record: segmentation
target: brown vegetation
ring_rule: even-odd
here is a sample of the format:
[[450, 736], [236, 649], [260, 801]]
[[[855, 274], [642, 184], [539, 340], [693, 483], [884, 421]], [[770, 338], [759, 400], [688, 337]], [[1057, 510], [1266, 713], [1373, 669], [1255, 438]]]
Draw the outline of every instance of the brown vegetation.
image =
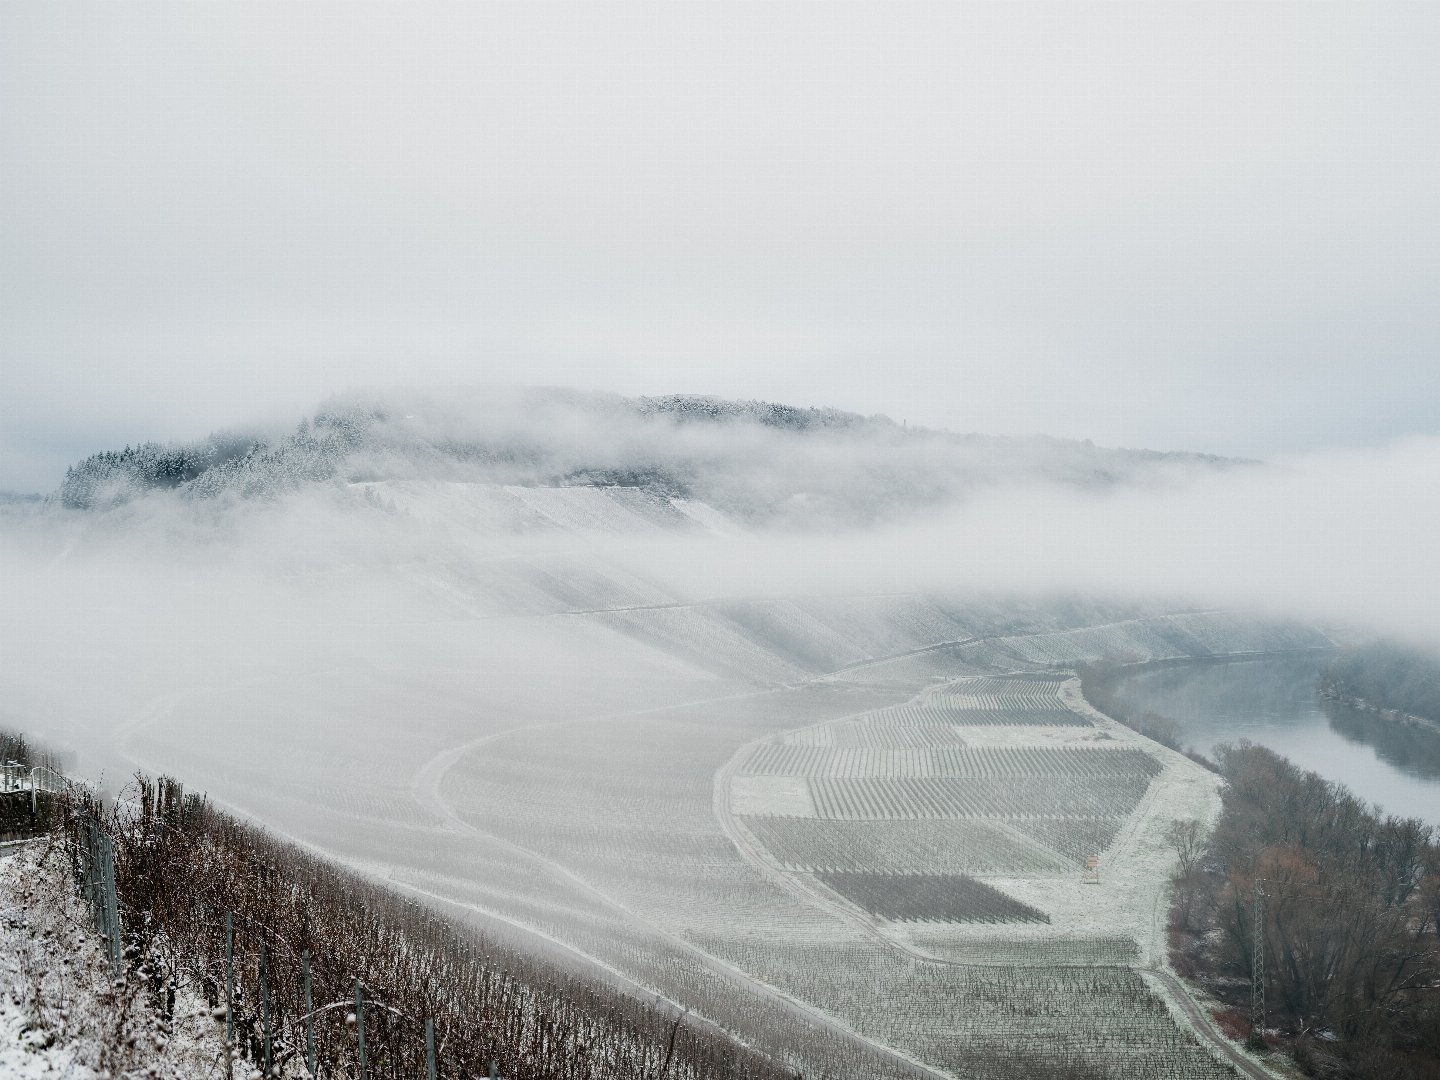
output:
[[1272, 751], [1243, 742], [1216, 749], [1217, 763], [1226, 780], [1222, 815], [1205, 851], [1199, 850], [1195, 829], [1178, 826], [1173, 837], [1179, 858], [1172, 921], [1176, 969], [1204, 980], [1235, 1005], [1248, 1008], [1257, 888], [1260, 892], [1267, 1031], [1276, 1032], [1308, 1075], [1395, 1080], [1432, 1080], [1440, 1075], [1440, 853], [1431, 828], [1417, 820], [1383, 816], [1341, 786], [1297, 767]]
[[224, 1020], [226, 999], [226, 913], [233, 912], [237, 1046], [250, 1064], [264, 1060], [264, 1025], [260, 972], [263, 949], [274, 1062], [292, 1071], [305, 1057], [303, 953], [310, 953], [318, 1073], [322, 1077], [358, 1076], [353, 1004], [356, 980], [363, 986], [368, 1076], [381, 1080], [425, 1076], [424, 1020], [434, 1021], [440, 1078], [486, 1076], [492, 1059], [513, 1080], [598, 1080], [602, 1078], [790, 1080], [794, 1073], [678, 1011], [633, 998], [596, 979], [488, 941], [477, 933], [437, 918], [430, 910], [222, 813], [170, 782], [137, 778], [131, 799], [105, 811], [82, 797], [67, 805], [73, 820], [94, 813], [114, 840], [116, 880], [124, 931], [124, 955], [132, 976], [145, 979], [161, 1008], [173, 1007], [175, 986], [180, 979], [194, 984]]

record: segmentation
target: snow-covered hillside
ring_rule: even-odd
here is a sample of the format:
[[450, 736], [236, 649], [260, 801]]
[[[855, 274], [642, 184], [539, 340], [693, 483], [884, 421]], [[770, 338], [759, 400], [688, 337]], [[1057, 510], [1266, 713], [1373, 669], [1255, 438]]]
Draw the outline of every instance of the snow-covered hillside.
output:
[[1223, 460], [1204, 456], [1104, 449], [1079, 441], [958, 436], [832, 410], [686, 396], [630, 398], [555, 390], [469, 390], [446, 394], [352, 394], [332, 400], [290, 432], [222, 432], [194, 444], [149, 443], [94, 455], [72, 466], [57, 495], [66, 507], [100, 509], [154, 490], [174, 490], [189, 498], [273, 495], [324, 481], [443, 479], [544, 487], [622, 487], [697, 500], [745, 521], [803, 524], [875, 522], [899, 512], [935, 505], [996, 485], [1047, 482], [1103, 487], [1177, 469], [1219, 467]]
[[[996, 1053], [943, 1035], [955, 964], [992, 964], [964, 992], [994, 996], [995, 1033], [1020, 1053], [1041, 1034], [1088, 1062], [1086, 1018], [1067, 1007], [1039, 1021], [1024, 1012], [1061, 944], [1068, 964], [1127, 963], [1155, 955], [1148, 925], [1127, 938], [1129, 921], [1160, 895], [1165, 822], [1209, 797], [1180, 758], [1152, 785], [1144, 762], [1119, 780], [1101, 829], [1073, 833], [1060, 806], [1038, 840], [1011, 799], [999, 831], [973, 812], [962, 828], [994, 850], [952, 853], [952, 866], [1010, 875], [1034, 863], [1050, 878], [992, 886], [1038, 913], [1018, 942], [952, 934], [939, 944], [885, 932], [763, 868], [727, 828], [735, 788], [718, 781], [746, 745], [802, 746], [811, 733], [865, 731], [934, 704], [938, 717], [875, 737], [915, 751], [939, 724], [987, 760], [1064, 738], [954, 720], [951, 697], [1018, 672], [1049, 679], [1083, 659], [1139, 660], [1328, 646], [1324, 633], [1271, 616], [1126, 593], [1092, 595], [962, 547], [952, 526], [997, 491], [1121, 492], [1228, 474], [1217, 463], [1038, 440], [973, 440], [830, 412], [682, 399], [651, 401], [538, 392], [525, 396], [337, 405], [262, 447], [217, 439], [197, 448], [145, 449], [79, 464], [58, 499], [2, 518], [12, 617], [1, 626], [0, 717], [76, 752], [78, 769], [116, 781], [137, 766], [181, 777], [190, 787], [523, 947], [560, 951], [723, 1025], [812, 1075], [863, 1052], [866, 1075], [900, 1078], [935, 1069], [966, 1075], [1020, 1075]], [[1108, 974], [1102, 1012], [1132, 1045], [1111, 1055], [1146, 1077], [1166, 1076], [1167, 1055], [1184, 1053], [1191, 1077], [1215, 1074], [1133, 972]], [[1086, 844], [1134, 853], [1135, 882], [1114, 882], [1111, 918], [1081, 910], [1108, 895], [1078, 886], [1067, 859]], [[809, 822], [757, 826], [778, 849], [836, 829]], [[1045, 504], [1029, 516], [1037, 543], [1075, 543]], [[799, 804], [854, 794], [799, 771]], [[898, 778], [945, 785], [934, 812], [952, 822], [961, 776]], [[993, 964], [1024, 952], [1030, 969], [993, 980]], [[1043, 768], [1024, 779], [1053, 804], [1059, 792]], [[1058, 974], [1081, 1003], [1089, 969]], [[894, 761], [934, 771], [930, 756], [908, 753]], [[897, 1011], [893, 998], [906, 987], [926, 989]], [[1120, 1020], [1137, 1008], [1148, 1018], [1131, 1032]], [[840, 831], [877, 833], [864, 815]]]

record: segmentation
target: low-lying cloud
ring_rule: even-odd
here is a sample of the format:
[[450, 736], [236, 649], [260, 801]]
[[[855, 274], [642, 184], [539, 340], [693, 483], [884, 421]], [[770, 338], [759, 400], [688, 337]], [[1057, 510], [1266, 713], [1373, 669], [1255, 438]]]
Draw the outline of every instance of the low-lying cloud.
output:
[[[1257, 465], [1125, 455], [1073, 443], [942, 440], [856, 417], [802, 431], [739, 420], [641, 420], [616, 402], [598, 420], [525, 424], [530, 450], [503, 462], [397, 450], [397, 441], [365, 442], [321, 478], [297, 477], [259, 494], [228, 488], [197, 498], [181, 487], [137, 490], [106, 508], [7, 507], [0, 526], [7, 614], [1, 634], [4, 722], [116, 735], [162, 710], [273, 709], [318, 677], [411, 686], [541, 718], [627, 683], [643, 688], [700, 676], [694, 658], [706, 643], [680, 641], [662, 617], [638, 639], [568, 612], [657, 611], [723, 600], [917, 594], [959, 599], [1082, 597], [1154, 607], [1233, 608], [1327, 624], [1349, 634], [1394, 636], [1440, 650], [1433, 554], [1440, 549], [1440, 439], [1409, 440], [1375, 451], [1314, 455]], [[685, 492], [615, 483], [616, 475], [643, 459], [662, 489], [686, 463]], [[608, 475], [588, 484], [573, 468], [589, 444]], [[500, 434], [469, 430], [466, 445], [518, 445], [517, 427]], [[536, 486], [563, 457], [570, 487]]]

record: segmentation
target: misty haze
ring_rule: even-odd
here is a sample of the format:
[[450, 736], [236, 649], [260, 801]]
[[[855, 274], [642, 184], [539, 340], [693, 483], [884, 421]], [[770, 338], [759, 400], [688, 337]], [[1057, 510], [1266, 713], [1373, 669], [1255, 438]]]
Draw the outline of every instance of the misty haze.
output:
[[1440, 356], [1437, 14], [1424, 8], [915, 6], [56, 9], [17, 3], [0, 21], [0, 1077], [511, 1080], [1176, 1080], [1440, 1078]]

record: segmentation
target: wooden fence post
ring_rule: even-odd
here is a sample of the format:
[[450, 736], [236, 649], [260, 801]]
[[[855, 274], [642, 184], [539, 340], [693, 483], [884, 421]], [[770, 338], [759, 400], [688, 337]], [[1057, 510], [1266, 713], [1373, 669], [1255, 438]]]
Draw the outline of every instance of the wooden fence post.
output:
[[437, 1070], [436, 1061], [433, 1018], [427, 1017], [425, 1023], [426, 1067], [427, 1080], [437, 1080]]
[[268, 948], [266, 943], [262, 941], [260, 950], [259, 973], [259, 989], [261, 1004], [263, 1064], [267, 1076], [272, 1067], [272, 1036], [269, 993], [267, 972], [268, 962]]
[[101, 885], [100, 898], [103, 909], [107, 952], [111, 961], [112, 975], [117, 979], [122, 975], [123, 965], [120, 935], [120, 918], [118, 908], [118, 897], [115, 870], [113, 842], [108, 834], [101, 833]]
[[233, 912], [227, 911], [225, 919], [226, 949], [226, 1041], [227, 1049], [233, 1045], [234, 1037], [234, 1003], [235, 991], [233, 961], [233, 946], [234, 942], [233, 925]]
[[316, 1077], [317, 1071], [316, 1053], [313, 1026], [313, 1007], [310, 960], [310, 953], [308, 949], [302, 952], [304, 979], [304, 999], [306, 1031], [306, 1059], [308, 1070], [312, 1080]]
[[368, 1080], [368, 1073], [365, 1037], [364, 1012], [364, 999], [363, 988], [358, 977], [355, 981], [355, 1006], [357, 1022], [357, 1040], [360, 1080]]

